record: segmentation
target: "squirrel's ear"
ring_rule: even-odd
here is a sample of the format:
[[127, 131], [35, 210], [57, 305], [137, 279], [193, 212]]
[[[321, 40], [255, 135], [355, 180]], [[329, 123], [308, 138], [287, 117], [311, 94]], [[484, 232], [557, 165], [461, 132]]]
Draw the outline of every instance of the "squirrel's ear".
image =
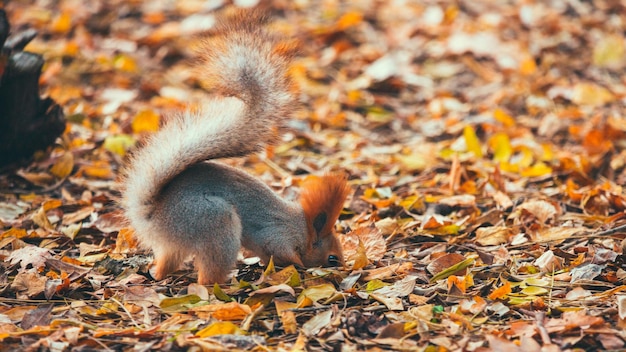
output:
[[345, 176], [341, 175], [326, 175], [321, 177], [315, 176], [310, 176], [305, 179], [302, 185], [300, 201], [305, 215], [309, 232], [309, 242], [313, 242], [322, 238], [333, 235], [333, 227], [338, 218], [346, 198], [350, 190]]
[[328, 218], [327, 213], [323, 212], [317, 215], [313, 220], [312, 224], [316, 234], [319, 237], [321, 233], [326, 225]]

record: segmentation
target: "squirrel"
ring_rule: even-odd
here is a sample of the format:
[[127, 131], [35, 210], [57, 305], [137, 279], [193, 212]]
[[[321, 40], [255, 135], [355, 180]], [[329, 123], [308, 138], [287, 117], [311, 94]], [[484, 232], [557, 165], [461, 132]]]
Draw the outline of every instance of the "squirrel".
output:
[[240, 12], [231, 19], [217, 24], [213, 35], [204, 38], [199, 51], [203, 78], [214, 87], [217, 94], [209, 99], [199, 111], [187, 111], [168, 118], [159, 131], [146, 138], [146, 142], [132, 153], [122, 170], [121, 182], [123, 211], [141, 246], [154, 252], [154, 278], [159, 281], [177, 269], [188, 256], [194, 255], [199, 284], [224, 282], [235, 264], [241, 246], [258, 256], [267, 264], [271, 256], [275, 263], [283, 266], [294, 264], [301, 267], [342, 266], [344, 262], [341, 245], [334, 231], [334, 226], [350, 189], [345, 176], [333, 174], [307, 178], [302, 182], [299, 202], [283, 200], [265, 184], [242, 170], [214, 161], [221, 158], [246, 156], [276, 142], [277, 132], [293, 111], [297, 101], [296, 87], [289, 75], [289, 67], [295, 52], [295, 45], [265, 30], [265, 15], [249, 10]]

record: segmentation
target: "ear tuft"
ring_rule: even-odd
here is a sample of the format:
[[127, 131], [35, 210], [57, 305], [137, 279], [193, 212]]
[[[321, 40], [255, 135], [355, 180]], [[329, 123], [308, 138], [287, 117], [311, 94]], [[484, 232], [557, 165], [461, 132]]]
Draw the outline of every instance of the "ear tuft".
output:
[[310, 234], [316, 234], [316, 237], [322, 237], [332, 235], [334, 224], [337, 220], [350, 189], [347, 183], [347, 178], [343, 175], [325, 175], [323, 176], [308, 176], [302, 184], [300, 202], [303, 208], [309, 229]]
[[327, 221], [328, 216], [327, 216], [326, 212], [322, 212], [317, 215], [314, 219], [312, 224], [314, 229], [318, 235], [321, 233], [324, 228]]

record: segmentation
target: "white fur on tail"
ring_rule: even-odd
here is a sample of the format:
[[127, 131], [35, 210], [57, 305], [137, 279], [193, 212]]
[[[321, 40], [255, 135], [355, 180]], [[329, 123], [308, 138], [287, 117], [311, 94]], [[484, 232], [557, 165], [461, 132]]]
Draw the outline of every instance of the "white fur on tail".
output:
[[259, 16], [236, 18], [217, 27], [215, 35], [207, 39], [199, 54], [203, 62], [200, 72], [205, 80], [215, 88], [219, 96], [209, 99], [201, 110], [196, 112], [187, 112], [171, 118], [132, 155], [124, 169], [121, 188], [123, 193], [122, 205], [130, 224], [134, 227], [141, 242], [148, 243], [152, 226], [148, 218], [154, 209], [154, 202], [163, 186], [191, 165], [205, 160], [246, 155], [256, 151], [263, 145], [275, 139], [275, 128], [281, 127], [282, 120], [294, 110], [295, 96], [292, 85], [287, 73], [289, 60], [293, 53], [293, 47], [268, 34], [261, 24], [264, 20]]

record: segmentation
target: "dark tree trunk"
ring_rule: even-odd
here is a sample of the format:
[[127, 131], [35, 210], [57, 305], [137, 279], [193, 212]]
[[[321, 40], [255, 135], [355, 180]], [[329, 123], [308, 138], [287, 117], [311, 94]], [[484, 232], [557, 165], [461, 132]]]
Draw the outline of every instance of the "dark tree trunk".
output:
[[10, 28], [5, 11], [0, 9], [0, 43], [2, 50], [0, 57], [0, 168], [11, 164], [29, 159], [35, 151], [44, 149], [53, 144], [55, 140], [65, 129], [64, 115], [60, 107], [50, 98], [41, 99], [39, 93], [39, 80], [44, 61], [40, 55], [21, 51], [24, 47], [35, 35], [35, 31], [26, 31], [7, 40]]

